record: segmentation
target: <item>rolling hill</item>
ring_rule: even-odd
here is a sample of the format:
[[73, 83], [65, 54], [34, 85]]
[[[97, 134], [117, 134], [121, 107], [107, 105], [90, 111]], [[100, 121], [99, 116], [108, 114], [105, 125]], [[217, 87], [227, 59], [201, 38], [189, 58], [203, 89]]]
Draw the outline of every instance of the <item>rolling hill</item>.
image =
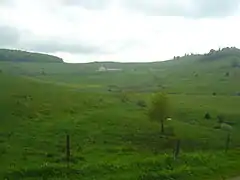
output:
[[[129, 180], [136, 179], [147, 180], [151, 179], [182, 180], [222, 179], [240, 174], [240, 157], [240, 69], [238, 65], [240, 59], [238, 53], [229, 53], [220, 57], [220, 52], [211, 51], [212, 54], [204, 55], [189, 55], [165, 62], [143, 63], [123, 63], [99, 62], [83, 64], [24, 62], [20, 63], [5, 61], [0, 63], [0, 116], [0, 159], [0, 179], [81, 179], [85, 180], [96, 179], [124, 179]], [[159, 123], [149, 121], [147, 114], [152, 92], [163, 91], [169, 95], [172, 108], [172, 121], [166, 121], [166, 136], [161, 136], [160, 131]], [[71, 156], [69, 167], [65, 159], [66, 150], [65, 145], [66, 134], [70, 135]], [[112, 68], [121, 68], [122, 72], [97, 72], [98, 68], [103, 65]], [[172, 153], [178, 139], [181, 141], [179, 158], [174, 160]], [[228, 151], [226, 151], [226, 141], [230, 133], [230, 137]], [[224, 129], [221, 125], [230, 126], [231, 131]], [[234, 50], [230, 48], [223, 50], [228, 52]], [[205, 118], [208, 113], [209, 118]]]
[[41, 62], [46, 63], [50, 62], [53, 63], [63, 63], [63, 61], [62, 59], [55, 56], [44, 54], [38, 53], [34, 53], [23, 51], [18, 50], [0, 49], [0, 61], [17, 62]]

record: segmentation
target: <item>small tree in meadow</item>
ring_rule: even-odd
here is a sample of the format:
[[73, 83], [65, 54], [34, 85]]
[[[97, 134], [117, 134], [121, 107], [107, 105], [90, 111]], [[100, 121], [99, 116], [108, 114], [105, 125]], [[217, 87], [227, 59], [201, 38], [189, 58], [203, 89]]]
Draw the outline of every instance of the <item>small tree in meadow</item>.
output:
[[152, 120], [159, 121], [161, 125], [161, 133], [164, 133], [164, 124], [166, 119], [169, 115], [170, 106], [169, 105], [169, 100], [166, 94], [162, 93], [157, 93], [155, 94], [154, 94], [151, 100], [151, 104], [149, 110], [149, 118]]

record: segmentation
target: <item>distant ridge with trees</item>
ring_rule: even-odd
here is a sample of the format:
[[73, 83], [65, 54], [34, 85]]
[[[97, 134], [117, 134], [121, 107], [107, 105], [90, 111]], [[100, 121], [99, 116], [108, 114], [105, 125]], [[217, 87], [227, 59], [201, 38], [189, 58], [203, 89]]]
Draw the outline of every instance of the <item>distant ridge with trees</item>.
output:
[[173, 59], [176, 60], [180, 59], [191, 58], [191, 57], [195, 59], [197, 58], [198, 60], [205, 61], [212, 61], [224, 59], [232, 60], [233, 62], [233, 66], [236, 67], [240, 67], [239, 61], [240, 59], [240, 49], [239, 49], [235, 47], [223, 47], [225, 48], [220, 48], [216, 50], [214, 49], [209, 50], [209, 52], [208, 53], [200, 54], [189, 53], [188, 55], [186, 52], [184, 56], [174, 56]]
[[61, 58], [51, 55], [39, 53], [35, 53], [19, 50], [1, 49], [0, 50], [0, 61], [17, 62], [41, 62], [48, 63], [46, 62], [53, 63], [61, 63], [65, 62]]

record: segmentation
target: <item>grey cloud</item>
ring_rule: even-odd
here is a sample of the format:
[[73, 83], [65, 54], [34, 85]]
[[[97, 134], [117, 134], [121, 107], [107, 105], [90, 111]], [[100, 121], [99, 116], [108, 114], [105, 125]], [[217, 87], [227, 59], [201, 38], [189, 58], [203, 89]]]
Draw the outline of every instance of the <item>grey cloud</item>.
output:
[[197, 12], [195, 15], [195, 16], [200, 17], [200, 16], [211, 17], [218, 16], [222, 17], [223, 16], [227, 16], [232, 14], [238, 9], [239, 1], [240, 0], [204, 0], [198, 1], [200, 0], [194, 0], [194, 3], [196, 7], [197, 11]]
[[192, 0], [190, 1], [191, 5], [190, 7], [184, 6], [184, 4], [177, 3], [176, 1], [172, 0], [173, 1], [168, 1], [166, 0], [164, 4], [161, 3], [161, 1], [149, 0], [131, 0], [133, 1], [124, 0], [125, 5], [130, 8], [135, 10], [144, 12], [149, 15], [170, 16], [181, 16], [193, 18], [210, 17], [222, 17], [230, 15], [234, 13], [237, 9], [239, 4], [239, 0]]
[[3, 6], [9, 6], [13, 5], [14, 1], [15, 0], [0, 0], [0, 7]]
[[[222, 17], [230, 15], [234, 13], [238, 8], [239, 3], [240, 5], [240, 0], [189, 0], [191, 7], [184, 6], [184, 3], [180, 3], [176, 0], [59, 0], [58, 3], [63, 6], [80, 6], [89, 9], [103, 9], [111, 3], [117, 2], [117, 4], [121, 4], [127, 8], [134, 10], [143, 12], [149, 15], [170, 16], [181, 16], [193, 18], [210, 17]], [[15, 0], [0, 0], [0, 6], [5, 5], [10, 5], [17, 1]], [[44, 1], [48, 2], [47, 0]], [[60, 7], [63, 8], [65, 7]]]
[[4, 5], [8, 3], [10, 1], [6, 0], [1, 0], [0, 3], [0, 5]]
[[111, 1], [109, 0], [65, 0], [64, 3], [65, 5], [76, 6], [80, 6], [84, 7], [88, 9], [101, 9], [105, 7], [106, 7], [106, 5]]
[[170, 16], [175, 16], [183, 14], [185, 14], [185, 10], [181, 7], [180, 7], [173, 2], [172, 1], [167, 3], [163, 5], [155, 1], [151, 0], [138, 0], [128, 1], [126, 0], [125, 2], [126, 6], [135, 10], [144, 12], [145, 13], [149, 15], [153, 15]]
[[0, 24], [0, 45], [1, 47], [5, 47], [17, 45], [18, 42], [20, 37], [20, 34], [18, 30], [12, 27], [8, 26], [1, 26]]
[[25, 48], [29, 49], [28, 50], [44, 52], [48, 53], [63, 52], [73, 53], [90, 54], [99, 54], [108, 53], [99, 47], [95, 46], [87, 45], [83, 43], [74, 43], [76, 42], [68, 43], [51, 40], [47, 40], [45, 41], [30, 41], [29, 43], [25, 44]]
[[48, 39], [44, 40], [40, 39], [28, 31], [22, 31], [10, 26], [1, 26], [0, 24], [0, 48], [14, 48], [27, 50], [34, 51], [44, 52], [48, 53], [61, 52], [75, 53], [90, 54], [102, 54], [109, 53], [100, 47], [93, 45], [89, 45], [85, 43], [78, 41], [68, 42], [68, 40], [66, 39]]

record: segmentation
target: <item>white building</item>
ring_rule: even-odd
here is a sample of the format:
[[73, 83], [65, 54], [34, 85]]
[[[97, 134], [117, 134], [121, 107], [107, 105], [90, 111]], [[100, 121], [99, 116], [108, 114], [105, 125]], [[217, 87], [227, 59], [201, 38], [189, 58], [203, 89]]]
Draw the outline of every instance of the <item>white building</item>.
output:
[[100, 72], [111, 71], [122, 71], [122, 69], [112, 68], [107, 68], [103, 66], [100, 66], [98, 70], [96, 70]]
[[96, 71], [102, 71], [100, 72], [104, 71], [108, 71], [106, 70], [108, 69], [103, 66], [100, 66], [102, 67], [98, 67], [100, 68]]

